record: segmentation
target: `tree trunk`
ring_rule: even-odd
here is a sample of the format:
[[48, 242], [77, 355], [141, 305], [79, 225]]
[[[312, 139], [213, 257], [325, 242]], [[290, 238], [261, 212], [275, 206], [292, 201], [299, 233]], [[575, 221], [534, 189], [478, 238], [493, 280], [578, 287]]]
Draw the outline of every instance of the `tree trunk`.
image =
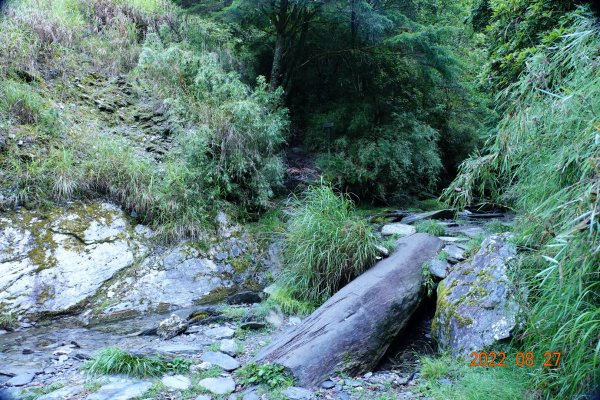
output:
[[343, 288], [300, 324], [261, 351], [253, 360], [259, 362], [270, 362], [280, 364], [287, 368], [302, 386], [317, 385], [337, 371], [342, 370], [355, 374], [369, 371], [377, 364], [394, 338], [405, 325], [420, 302], [422, 291], [422, 264], [437, 255], [443, 244], [438, 238], [425, 234], [419, 233], [399, 240], [399, 249], [389, 257], [381, 261]]
[[270, 80], [270, 90], [274, 92], [280, 84], [282, 77], [282, 71], [283, 57], [285, 42], [285, 38], [283, 34], [277, 34], [274, 53], [272, 66]]

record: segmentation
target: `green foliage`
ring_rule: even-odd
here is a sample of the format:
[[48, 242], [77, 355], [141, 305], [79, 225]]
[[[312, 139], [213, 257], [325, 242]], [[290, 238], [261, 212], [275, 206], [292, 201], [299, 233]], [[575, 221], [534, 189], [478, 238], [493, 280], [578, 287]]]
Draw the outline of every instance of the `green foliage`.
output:
[[437, 221], [428, 219], [418, 222], [415, 226], [417, 232], [426, 233], [436, 236], [443, 236], [445, 232], [445, 229], [443, 225]]
[[28, 392], [23, 398], [25, 400], [36, 400], [40, 397], [44, 395], [60, 389], [66, 386], [60, 382], [55, 382], [47, 386], [39, 387], [35, 387], [31, 388]]
[[[264, 78], [257, 78], [255, 88], [243, 82], [238, 74], [230, 69], [237, 62], [232, 51], [235, 41], [222, 25], [196, 18], [180, 18], [167, 0], [28, 1], [10, 2], [6, 9], [7, 17], [0, 20], [0, 132], [0, 137], [13, 139], [0, 141], [0, 166], [5, 173], [0, 176], [2, 207], [26, 205], [31, 207], [103, 195], [137, 213], [142, 221], [152, 224], [163, 238], [198, 237], [213, 223], [216, 210], [227, 210], [235, 218], [238, 207], [244, 211], [265, 208], [282, 182], [283, 166], [280, 154], [288, 126], [287, 110], [281, 106], [281, 91], [268, 92]], [[98, 80], [112, 88], [110, 75], [118, 75], [135, 84], [132, 97], [140, 99], [142, 109], [155, 108], [167, 115], [174, 145], [159, 163], [144, 152], [141, 145], [114, 133], [132, 128], [120, 122], [130, 118], [128, 109], [109, 116], [80, 103], [82, 98], [90, 100], [86, 87], [99, 93]], [[50, 70], [59, 72], [48, 76]]]
[[289, 220], [283, 243], [282, 256], [284, 267], [282, 274], [278, 279], [279, 286], [292, 298], [317, 305], [321, 304], [343, 286], [372, 265], [378, 253], [376, 248], [377, 239], [368, 221], [355, 217], [354, 204], [347, 195], [337, 195], [329, 185], [309, 187], [302, 198], [297, 200]]
[[240, 382], [244, 385], [251, 385], [264, 384], [271, 388], [288, 387], [294, 384], [293, 378], [288, 374], [283, 366], [276, 364], [267, 363], [259, 364], [251, 362], [236, 371], [236, 375], [240, 378]]
[[485, 238], [485, 235], [481, 234], [471, 238], [466, 244], [466, 248], [464, 254], [465, 257], [467, 258], [471, 257], [477, 253], [481, 247], [482, 244]]
[[[485, 75], [485, 79], [495, 92], [500, 91], [516, 81], [525, 68], [528, 58], [541, 50], [550, 42], [562, 35], [570, 33], [572, 26], [561, 22], [561, 17], [567, 12], [575, 8], [575, 2], [568, 0], [508, 0], [492, 1], [484, 0], [482, 4], [483, 19], [489, 18], [487, 30], [490, 43], [490, 59]], [[480, 25], [485, 24], [481, 20]]]
[[7, 330], [12, 330], [16, 325], [17, 320], [16, 319], [15, 315], [11, 313], [7, 313], [5, 314], [1, 314], [0, 317], [0, 329]]
[[562, 16], [559, 26], [568, 30], [569, 34], [558, 37], [551, 33], [542, 37], [543, 44], [526, 61], [527, 70], [504, 94], [508, 109], [498, 128], [499, 133], [489, 141], [482, 156], [470, 160], [463, 165], [459, 176], [445, 194], [457, 205], [467, 204], [476, 196], [488, 196], [493, 202], [509, 204], [520, 214], [514, 226], [518, 244], [531, 252], [521, 257], [521, 270], [527, 282], [529, 292], [528, 319], [523, 336], [528, 350], [540, 355], [550, 348], [563, 353], [560, 368], [540, 370], [533, 378], [536, 388], [555, 398], [574, 398], [598, 386], [600, 378], [597, 373], [600, 359], [600, 316], [598, 296], [600, 282], [598, 268], [600, 263], [598, 155], [600, 151], [597, 104], [600, 104], [600, 76], [597, 72], [599, 34], [593, 20], [581, 10]]
[[497, 233], [512, 232], [513, 228], [511, 225], [504, 223], [500, 221], [495, 220], [486, 224], [485, 229], [490, 232], [495, 233]]
[[281, 287], [276, 287], [267, 301], [265, 306], [271, 307], [269, 306], [275, 305], [280, 308], [283, 313], [290, 315], [309, 315], [317, 308], [317, 304], [297, 298], [294, 294], [293, 290], [286, 286]]
[[40, 134], [53, 135], [57, 133], [59, 127], [59, 123], [57, 113], [45, 99], [30, 85], [12, 80], [8, 80], [0, 83], [0, 115], [7, 120], [8, 124], [23, 125], [36, 125], [40, 131]]
[[[411, 120], [409, 115], [398, 116], [392, 125], [375, 130], [369, 137], [353, 139], [341, 138], [335, 141], [332, 154], [324, 154], [319, 158], [318, 162], [328, 180], [364, 197], [372, 197], [381, 200], [399, 200], [398, 195], [414, 194], [433, 188], [442, 166], [437, 146], [438, 133], [430, 127]], [[405, 190], [397, 192], [400, 187]]]
[[283, 174], [283, 166], [279, 153], [285, 137], [288, 122], [287, 110], [280, 105], [281, 91], [269, 92], [263, 77], [259, 77], [254, 89], [243, 83], [235, 72], [226, 72], [218, 60], [210, 53], [197, 54], [186, 42], [164, 45], [157, 35], [149, 35], [143, 49], [137, 71], [146, 86], [166, 97], [173, 118], [180, 122], [182, 132], [179, 138], [182, 151], [177, 156], [186, 160], [191, 182], [205, 192], [204, 197], [230, 199], [244, 206], [255, 207], [264, 207], [273, 195], [273, 189], [281, 185]]
[[507, 361], [507, 367], [469, 367], [468, 362], [462, 359], [456, 359], [446, 355], [435, 357], [422, 357], [421, 362], [421, 373], [424, 378], [417, 389], [428, 398], [439, 400], [453, 399], [462, 400], [480, 400], [491, 398], [514, 400], [526, 398], [527, 388], [527, 371], [523, 368], [516, 367]]
[[140, 378], [158, 376], [168, 372], [179, 373], [187, 373], [192, 361], [178, 358], [169, 361], [156, 356], [136, 355], [114, 347], [110, 347], [99, 351], [93, 359], [84, 364], [83, 370], [92, 375], [113, 374], [122, 374]]

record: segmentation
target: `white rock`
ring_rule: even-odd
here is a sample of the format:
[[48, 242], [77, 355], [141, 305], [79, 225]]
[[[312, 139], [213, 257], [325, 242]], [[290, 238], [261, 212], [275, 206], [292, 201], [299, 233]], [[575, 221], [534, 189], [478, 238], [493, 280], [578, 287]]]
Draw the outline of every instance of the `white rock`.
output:
[[181, 375], [170, 376], [166, 375], [160, 380], [164, 385], [170, 388], [178, 390], [186, 390], [190, 388], [192, 384], [191, 380], [188, 377]]
[[222, 395], [232, 393], [235, 389], [235, 381], [230, 377], [220, 377], [216, 378], [206, 378], [200, 381], [199, 380], [199, 385], [213, 393], [218, 395]]
[[382, 227], [381, 234], [385, 236], [393, 235], [397, 235], [401, 237], [411, 235], [417, 232], [414, 226], [401, 223], [393, 223], [391, 224], [387, 224]]
[[218, 327], [210, 329], [209, 329], [204, 332], [205, 335], [216, 339], [229, 339], [233, 337], [235, 333], [236, 332], [232, 329], [227, 327]]
[[238, 347], [236, 341], [232, 339], [222, 339], [220, 345], [220, 351], [233, 357], [237, 354], [237, 349]]

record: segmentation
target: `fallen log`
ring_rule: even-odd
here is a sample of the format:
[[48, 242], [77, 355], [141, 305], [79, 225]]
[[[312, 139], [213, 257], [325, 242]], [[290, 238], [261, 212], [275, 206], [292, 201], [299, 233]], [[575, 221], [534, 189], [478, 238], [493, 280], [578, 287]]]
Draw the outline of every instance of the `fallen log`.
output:
[[389, 257], [381, 261], [343, 288], [301, 323], [264, 349], [254, 357], [253, 361], [281, 364], [291, 372], [300, 385], [307, 386], [319, 384], [337, 371], [357, 374], [369, 371], [377, 364], [394, 338], [405, 325], [418, 305], [421, 298], [423, 281], [422, 264], [435, 256], [442, 248], [442, 241], [430, 235], [419, 233], [398, 240], [398, 250]]

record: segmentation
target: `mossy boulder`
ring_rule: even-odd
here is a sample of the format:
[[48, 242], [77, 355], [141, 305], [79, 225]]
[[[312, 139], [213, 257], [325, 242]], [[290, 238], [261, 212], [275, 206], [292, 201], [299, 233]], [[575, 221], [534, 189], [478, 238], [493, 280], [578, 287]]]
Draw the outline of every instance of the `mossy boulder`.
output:
[[437, 304], [436, 313], [432, 326], [432, 334], [441, 349], [449, 350], [455, 355], [467, 355], [472, 351], [482, 350], [500, 340], [509, 338], [517, 325], [519, 305], [516, 299], [517, 289], [508, 276], [510, 265], [516, 254], [516, 247], [509, 242], [509, 235], [497, 235], [485, 239], [479, 250], [472, 259], [452, 266], [447, 277], [439, 283], [437, 291]]
[[136, 259], [143, 256], [147, 249], [138, 241], [133, 240], [133, 232], [120, 209], [108, 203], [74, 204], [65, 209], [56, 209], [46, 213], [24, 210], [0, 218], [0, 277], [0, 301], [9, 311], [27, 314], [64, 313], [76, 309], [97, 292], [100, 287], [118, 272], [132, 265]]

